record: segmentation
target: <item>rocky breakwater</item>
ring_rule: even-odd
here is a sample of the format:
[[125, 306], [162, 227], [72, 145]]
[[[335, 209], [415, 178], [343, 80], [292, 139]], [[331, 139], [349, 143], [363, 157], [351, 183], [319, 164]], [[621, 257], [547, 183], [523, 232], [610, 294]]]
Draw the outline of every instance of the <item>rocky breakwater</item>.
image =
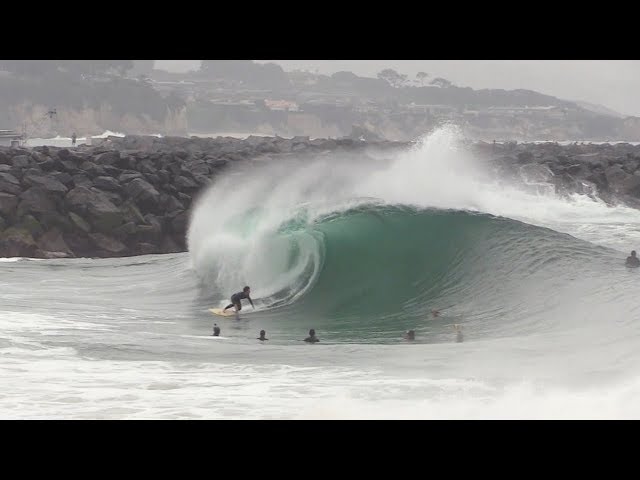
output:
[[[304, 161], [310, 157], [330, 155], [337, 161], [349, 161], [349, 154], [385, 164], [381, 151], [393, 152], [408, 147], [406, 143], [365, 141], [350, 139], [324, 139], [264, 137], [250, 137], [244, 140], [226, 137], [200, 138], [128, 136], [106, 138], [101, 144], [70, 149], [49, 147], [21, 148], [0, 147], [0, 257], [64, 258], [69, 257], [108, 257], [185, 251], [190, 210], [197, 196], [218, 175], [235, 164], [256, 163], [291, 157]], [[640, 146], [628, 144], [496, 144], [480, 142], [467, 145], [487, 166], [497, 180], [519, 184], [524, 188], [566, 195], [577, 193], [593, 196], [610, 203], [621, 203], [640, 208]], [[369, 149], [375, 150], [378, 155], [368, 156]]]
[[[215, 176], [235, 162], [248, 161], [264, 161], [281, 155], [320, 154], [339, 151], [360, 151], [371, 144], [350, 139], [336, 140], [310, 140], [306, 137], [290, 139], [267, 137], [250, 137], [244, 140], [220, 137], [213, 139], [197, 138], [128, 136], [123, 138], [109, 137], [98, 145], [70, 149], [50, 147], [20, 148], [0, 148], [0, 257], [66, 258], [71, 257], [111, 257], [184, 251], [190, 209], [197, 195]], [[379, 148], [395, 148], [397, 144], [382, 142]]]
[[565, 145], [554, 143], [545, 143], [535, 144], [525, 143], [495, 144], [480, 142], [470, 147], [493, 167], [496, 178], [521, 184], [526, 188], [537, 190], [552, 187], [557, 195], [582, 194], [597, 198], [609, 204], [623, 204], [640, 209], [640, 146], [627, 143], [598, 144], [576, 143]]

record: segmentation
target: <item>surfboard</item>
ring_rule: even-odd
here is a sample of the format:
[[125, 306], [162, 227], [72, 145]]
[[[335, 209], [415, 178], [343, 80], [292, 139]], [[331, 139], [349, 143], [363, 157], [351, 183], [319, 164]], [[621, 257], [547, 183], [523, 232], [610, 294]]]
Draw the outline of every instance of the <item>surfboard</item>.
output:
[[219, 308], [212, 308], [208, 310], [213, 314], [225, 317], [232, 317], [236, 316], [236, 312], [234, 310], [230, 309], [223, 313], [223, 309]]

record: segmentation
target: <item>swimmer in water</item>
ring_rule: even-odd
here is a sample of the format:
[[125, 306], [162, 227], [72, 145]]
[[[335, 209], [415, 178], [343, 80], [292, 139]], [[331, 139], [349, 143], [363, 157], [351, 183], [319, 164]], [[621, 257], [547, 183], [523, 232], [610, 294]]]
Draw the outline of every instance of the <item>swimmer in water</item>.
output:
[[305, 338], [305, 340], [304, 341], [308, 343], [316, 343], [320, 341], [316, 335], [315, 331], [314, 329], [310, 329], [309, 333], [309, 337]]

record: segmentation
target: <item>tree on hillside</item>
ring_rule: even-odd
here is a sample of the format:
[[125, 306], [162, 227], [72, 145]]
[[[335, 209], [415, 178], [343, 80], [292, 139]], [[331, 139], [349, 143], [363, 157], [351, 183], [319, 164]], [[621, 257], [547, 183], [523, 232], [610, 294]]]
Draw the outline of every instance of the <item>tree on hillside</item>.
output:
[[199, 72], [210, 78], [213, 78], [239, 82], [244, 84], [262, 88], [272, 88], [285, 87], [291, 85], [287, 75], [279, 65], [273, 63], [259, 64], [250, 60], [203, 60]]
[[436, 86], [442, 88], [448, 88], [453, 86], [453, 83], [448, 80], [445, 79], [440, 77], [438, 77], [429, 83], [434, 86]]
[[424, 86], [424, 82], [427, 77], [429, 76], [427, 73], [423, 72], [418, 72], [416, 75], [417, 79], [420, 81], [422, 86]]
[[73, 75], [93, 75], [100, 76], [108, 74], [116, 74], [121, 76], [133, 67], [133, 61], [129, 60], [5, 60], [0, 62], [0, 69], [22, 76], [41, 76], [57, 72], [67, 73]]
[[382, 80], [386, 81], [390, 86], [397, 88], [403, 85], [407, 82], [407, 76], [399, 73], [392, 69], [385, 69], [378, 73], [377, 77]]

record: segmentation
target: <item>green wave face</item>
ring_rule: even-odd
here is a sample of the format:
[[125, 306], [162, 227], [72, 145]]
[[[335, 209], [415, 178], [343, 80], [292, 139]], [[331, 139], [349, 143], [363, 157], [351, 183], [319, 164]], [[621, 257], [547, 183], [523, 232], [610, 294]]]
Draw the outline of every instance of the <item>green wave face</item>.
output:
[[[382, 342], [409, 328], [431, 332], [431, 340], [450, 338], [452, 323], [483, 322], [488, 332], [502, 330], [510, 321], [515, 329], [527, 328], [528, 321], [536, 322], [527, 312], [540, 310], [558, 300], [557, 286], [568, 283], [569, 266], [574, 273], [587, 265], [598, 265], [610, 255], [608, 251], [564, 234], [508, 219], [459, 211], [433, 210], [377, 205], [365, 205], [326, 216], [309, 223], [304, 211], [283, 225], [264, 242], [271, 245], [265, 263], [274, 267], [272, 282], [289, 274], [292, 283], [263, 299], [262, 316], [282, 324], [303, 322], [343, 339]], [[440, 317], [432, 317], [432, 310], [441, 311]], [[309, 257], [318, 259], [317, 263], [309, 262]]]

